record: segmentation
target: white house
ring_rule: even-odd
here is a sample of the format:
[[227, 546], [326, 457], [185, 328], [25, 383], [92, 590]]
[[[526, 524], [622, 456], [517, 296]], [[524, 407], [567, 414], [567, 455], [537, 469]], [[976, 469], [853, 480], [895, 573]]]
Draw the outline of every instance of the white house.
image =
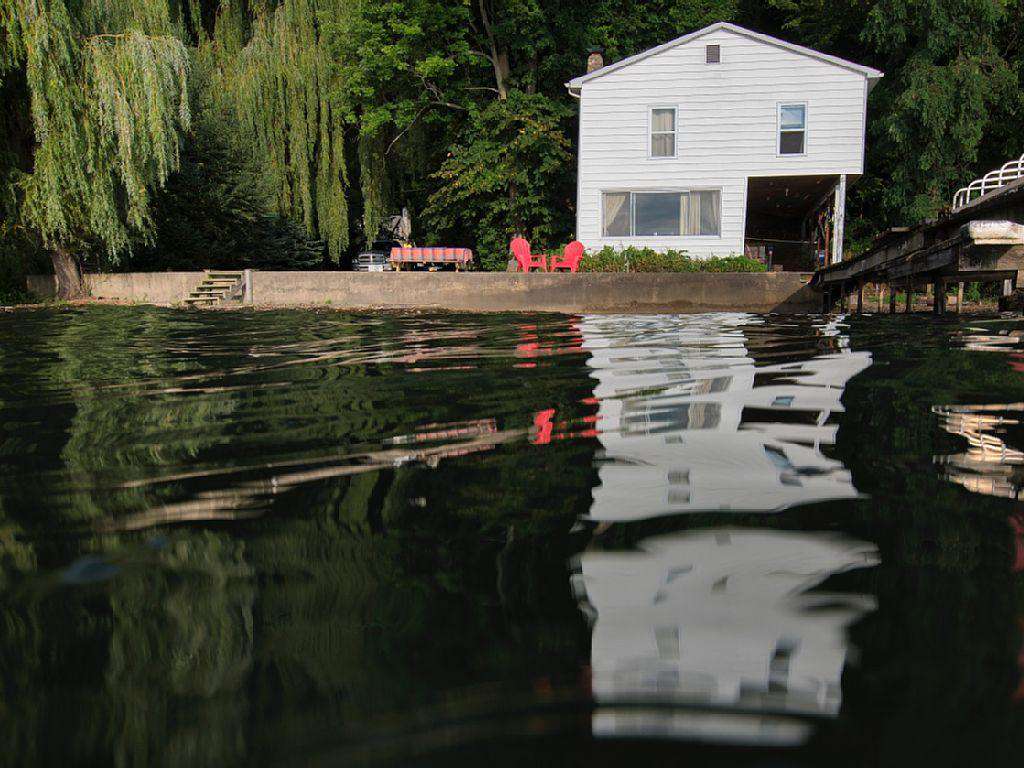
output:
[[587, 73], [566, 84], [580, 102], [577, 207], [577, 237], [590, 249], [633, 245], [685, 250], [696, 256], [774, 252], [781, 263], [804, 260], [806, 266], [817, 251], [834, 261], [841, 252], [846, 186], [863, 174], [867, 96], [883, 75], [879, 71], [727, 23], [718, 23], [604, 67], [600, 55], [591, 55]]

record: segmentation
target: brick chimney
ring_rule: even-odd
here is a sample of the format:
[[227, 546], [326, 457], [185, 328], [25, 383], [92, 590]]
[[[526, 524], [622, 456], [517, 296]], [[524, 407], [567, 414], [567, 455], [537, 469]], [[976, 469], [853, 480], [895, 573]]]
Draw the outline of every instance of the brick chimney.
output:
[[599, 69], [601, 69], [604, 65], [603, 50], [597, 46], [588, 50], [587, 69], [587, 75]]

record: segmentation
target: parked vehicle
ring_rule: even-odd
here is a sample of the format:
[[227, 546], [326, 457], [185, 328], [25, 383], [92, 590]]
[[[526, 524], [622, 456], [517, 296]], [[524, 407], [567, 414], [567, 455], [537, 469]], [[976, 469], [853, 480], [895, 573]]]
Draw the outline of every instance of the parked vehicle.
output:
[[353, 271], [370, 272], [392, 271], [392, 267], [389, 261], [392, 247], [400, 247], [401, 243], [396, 240], [376, 240], [371, 244], [370, 248], [359, 253], [353, 262]]
[[353, 271], [372, 272], [392, 271], [393, 267], [390, 262], [392, 248], [410, 246], [411, 230], [411, 218], [407, 209], [403, 208], [401, 215], [388, 216], [381, 221], [374, 239], [367, 249], [359, 253], [353, 261]]

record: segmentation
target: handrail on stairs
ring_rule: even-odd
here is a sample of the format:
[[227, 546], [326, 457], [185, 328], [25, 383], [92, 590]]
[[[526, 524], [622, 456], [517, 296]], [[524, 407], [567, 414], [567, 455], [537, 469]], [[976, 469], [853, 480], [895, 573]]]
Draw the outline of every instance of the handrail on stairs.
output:
[[953, 199], [952, 210], [956, 211], [964, 207], [975, 199], [984, 195], [1017, 179], [1024, 177], [1024, 154], [1020, 157], [1005, 164], [999, 169], [990, 172], [983, 177], [974, 181], [969, 185], [958, 190]]

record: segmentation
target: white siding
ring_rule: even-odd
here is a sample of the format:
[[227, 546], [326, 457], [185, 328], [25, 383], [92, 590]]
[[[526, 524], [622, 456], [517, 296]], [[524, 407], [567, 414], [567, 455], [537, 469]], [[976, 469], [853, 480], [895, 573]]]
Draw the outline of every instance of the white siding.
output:
[[[726, 30], [720, 29], [584, 83], [581, 90], [577, 236], [588, 248], [632, 245], [684, 249], [696, 256], [725, 255], [743, 252], [747, 177], [758, 176], [839, 174], [860, 175], [863, 171], [864, 124], [867, 78], [860, 73]], [[602, 190], [683, 190], [693, 188], [718, 188], [722, 190], [722, 237], [657, 237], [603, 238], [601, 198]], [[807, 125], [805, 155], [779, 156], [777, 111], [779, 103], [806, 103]], [[678, 108], [677, 157], [649, 158], [649, 108], [671, 105]], [[705, 45], [721, 45], [721, 64], [705, 64]]]

